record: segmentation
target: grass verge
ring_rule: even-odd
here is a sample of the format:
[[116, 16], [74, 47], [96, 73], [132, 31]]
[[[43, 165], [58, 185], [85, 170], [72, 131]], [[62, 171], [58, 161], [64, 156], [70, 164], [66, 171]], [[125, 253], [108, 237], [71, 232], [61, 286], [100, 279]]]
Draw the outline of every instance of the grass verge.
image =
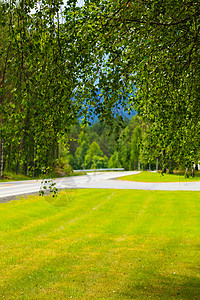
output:
[[200, 192], [182, 192], [115, 190], [79, 190], [68, 192], [63, 191], [55, 200], [51, 196], [41, 197], [35, 196], [0, 205], [0, 227], [1, 231], [0, 252], [0, 299], [148, 299], [199, 299], [200, 293], [200, 277], [199, 272], [200, 250], [199, 246], [200, 230]]
[[140, 173], [132, 175], [124, 176], [117, 179], [124, 180], [134, 181], [141, 182], [185, 182], [196, 181], [200, 181], [200, 173], [198, 172], [196, 172], [194, 177], [185, 178], [185, 175], [180, 173], [178, 173], [170, 174], [166, 173], [163, 175], [159, 172], [154, 172], [144, 171]]
[[[36, 177], [26, 176], [22, 174], [17, 174], [9, 172], [6, 172], [3, 179], [0, 179], [0, 182], [20, 181], [25, 180], [30, 180], [43, 179], [43, 177]], [[68, 177], [75, 176], [86, 175], [86, 172], [76, 172], [69, 174], [64, 175], [66, 176], [61, 176], [55, 172], [53, 172], [50, 174], [45, 176], [44, 175], [45, 179], [51, 178]]]

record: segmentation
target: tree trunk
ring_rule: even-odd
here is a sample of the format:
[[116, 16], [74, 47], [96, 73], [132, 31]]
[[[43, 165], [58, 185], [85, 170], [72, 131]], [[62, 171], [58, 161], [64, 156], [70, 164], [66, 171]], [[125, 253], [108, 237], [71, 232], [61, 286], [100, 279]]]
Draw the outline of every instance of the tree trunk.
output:
[[24, 165], [24, 175], [27, 176], [28, 176], [28, 162], [25, 162]]
[[138, 158], [138, 169], [140, 172], [140, 160]]
[[166, 149], [162, 150], [162, 155], [161, 159], [162, 165], [162, 173], [166, 173], [166, 169], [165, 165], [166, 165], [164, 157], [165, 155], [165, 150]]
[[36, 156], [35, 150], [35, 146], [34, 144], [33, 157], [33, 162], [32, 173], [32, 177], [36, 176], [35, 175], [35, 154]]
[[134, 161], [134, 170], [138, 169], [137, 168], [137, 161]]
[[159, 165], [159, 159], [157, 157], [156, 162], [156, 171], [158, 171]]
[[20, 150], [20, 144], [18, 147], [17, 159], [16, 170], [16, 175], [20, 174], [19, 173], [20, 164], [19, 159], [20, 161], [20, 154], [19, 156]]
[[60, 157], [60, 150], [59, 143], [57, 143], [57, 159], [61, 158]]
[[172, 161], [170, 161], [170, 165], [169, 174], [173, 174], [173, 168]]
[[149, 171], [151, 171], [151, 163], [149, 161]]
[[0, 148], [0, 178], [3, 178], [3, 167], [4, 159], [3, 161], [4, 155], [4, 143], [2, 138], [1, 137]]
[[11, 171], [11, 153], [12, 149], [11, 148], [11, 143], [9, 146], [8, 162], [7, 165], [8, 171]]
[[19, 160], [17, 158], [16, 171], [16, 175], [20, 174], [19, 173], [19, 166], [20, 168]]

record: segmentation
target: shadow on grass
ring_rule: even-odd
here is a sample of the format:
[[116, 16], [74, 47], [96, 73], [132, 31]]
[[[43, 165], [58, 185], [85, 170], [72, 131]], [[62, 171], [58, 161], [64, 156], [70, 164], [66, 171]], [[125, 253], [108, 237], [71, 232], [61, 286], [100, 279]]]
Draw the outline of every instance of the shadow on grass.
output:
[[133, 282], [128, 284], [126, 290], [120, 294], [123, 299], [143, 299], [147, 298], [158, 299], [200, 299], [200, 278], [197, 276], [188, 276], [190, 275], [185, 276], [177, 274], [167, 275], [165, 276], [162, 274], [157, 273], [152, 275], [151, 269], [147, 270], [149, 271], [145, 271], [144, 277], [142, 280], [142, 273], [141, 275], [141, 279], [139, 282], [133, 279]]
[[[0, 293], [1, 296], [8, 297], [12, 295], [19, 299], [32, 299], [56, 299], [68, 299], [73, 297], [75, 299], [162, 299], [200, 299], [200, 280], [199, 276], [194, 274], [198, 274], [198, 267], [187, 268], [187, 275], [176, 274], [176, 272], [169, 273], [169, 271], [156, 272], [151, 270], [155, 267], [151, 265], [140, 270], [136, 267], [128, 272], [124, 269], [126, 275], [121, 275], [122, 269], [113, 282], [112, 276], [112, 270], [104, 265], [100, 266], [98, 260], [95, 266], [88, 258], [85, 252], [85, 256], [73, 255], [73, 249], [69, 247], [70, 255], [66, 251], [65, 247], [63, 247], [63, 253], [52, 252], [47, 258], [46, 262], [36, 264], [34, 269], [29, 265], [23, 273], [12, 281], [12, 285], [7, 285]], [[81, 263], [84, 257], [88, 261], [88, 265], [82, 265]], [[113, 289], [116, 291], [115, 296], [113, 296]], [[85, 245], [81, 243], [81, 248]], [[103, 261], [102, 257], [98, 257]], [[193, 275], [189, 275], [190, 271]]]

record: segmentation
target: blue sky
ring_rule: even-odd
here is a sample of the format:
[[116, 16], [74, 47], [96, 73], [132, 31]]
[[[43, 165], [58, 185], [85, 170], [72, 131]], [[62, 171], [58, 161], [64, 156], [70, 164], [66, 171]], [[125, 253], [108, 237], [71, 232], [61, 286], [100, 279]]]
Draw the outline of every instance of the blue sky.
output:
[[[84, 0], [78, 0], [77, 4], [78, 6], [82, 6], [84, 4]], [[67, 0], [63, 0], [64, 4], [64, 6], [67, 2]]]

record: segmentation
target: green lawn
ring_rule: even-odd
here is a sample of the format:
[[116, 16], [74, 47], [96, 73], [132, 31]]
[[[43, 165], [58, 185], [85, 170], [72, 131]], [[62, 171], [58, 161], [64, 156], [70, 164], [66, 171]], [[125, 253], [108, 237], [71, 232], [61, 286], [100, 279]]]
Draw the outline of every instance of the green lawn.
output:
[[176, 174], [169, 174], [167, 173], [163, 175], [162, 174], [158, 172], [155, 173], [153, 172], [144, 171], [138, 174], [125, 176], [117, 179], [124, 180], [134, 181], [143, 182], [183, 182], [196, 181], [200, 181], [200, 173], [198, 172], [197, 171], [194, 177], [185, 178], [184, 174], [174, 173]]
[[49, 196], [44, 198], [36, 196], [0, 205], [0, 299], [148, 299], [200, 299], [200, 192], [178, 192], [127, 190], [84, 190], [63, 192], [55, 200]]

